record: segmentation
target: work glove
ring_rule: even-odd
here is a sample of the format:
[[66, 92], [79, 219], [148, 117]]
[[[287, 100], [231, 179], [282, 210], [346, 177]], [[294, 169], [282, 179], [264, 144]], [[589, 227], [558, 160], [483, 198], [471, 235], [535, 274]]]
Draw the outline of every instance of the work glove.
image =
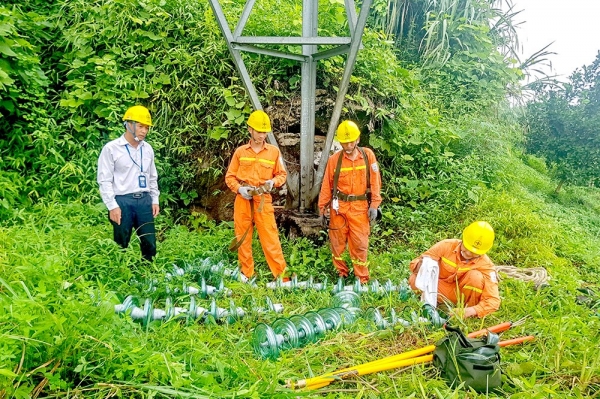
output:
[[238, 192], [244, 199], [248, 200], [252, 200], [252, 196], [250, 193], [251, 187], [241, 186], [240, 187], [238, 190]]
[[266, 182], [265, 180], [264, 186], [267, 190], [269, 192], [273, 189], [274, 185], [274, 184], [273, 180], [267, 180]]
[[377, 218], [377, 209], [371, 208], [369, 208], [368, 213], [368, 215], [370, 222], [375, 222]]

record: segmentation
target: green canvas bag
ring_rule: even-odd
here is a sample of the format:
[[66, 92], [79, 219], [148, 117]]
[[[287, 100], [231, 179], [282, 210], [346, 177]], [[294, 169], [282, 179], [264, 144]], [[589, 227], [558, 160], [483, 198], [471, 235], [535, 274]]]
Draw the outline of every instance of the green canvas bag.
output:
[[500, 359], [498, 342], [499, 338], [497, 334], [489, 332], [486, 337], [474, 339], [468, 338], [457, 328], [446, 326], [448, 333], [444, 338], [437, 342], [433, 357], [434, 364], [440, 371], [442, 377], [447, 380], [452, 388], [464, 382], [465, 387], [470, 387], [479, 392], [487, 392], [501, 386], [501, 379]]

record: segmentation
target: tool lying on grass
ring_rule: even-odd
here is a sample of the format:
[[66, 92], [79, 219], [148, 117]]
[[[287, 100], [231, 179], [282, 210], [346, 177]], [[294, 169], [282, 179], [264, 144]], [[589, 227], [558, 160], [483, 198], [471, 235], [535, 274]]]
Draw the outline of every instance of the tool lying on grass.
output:
[[[335, 381], [339, 381], [355, 377], [402, 367], [412, 366], [417, 364], [429, 362], [433, 360], [433, 354], [431, 354], [435, 349], [436, 345], [428, 345], [426, 347], [395, 355], [360, 365], [347, 368], [315, 377], [296, 381], [287, 381], [286, 388], [312, 390], [322, 388], [330, 384]], [[521, 320], [516, 322], [507, 322], [499, 324], [495, 326], [470, 333], [468, 337], [473, 338], [481, 336], [488, 332], [499, 333], [507, 330], [512, 326], [518, 325], [524, 321]], [[533, 340], [534, 336], [528, 336], [499, 342], [499, 347], [518, 344]]]

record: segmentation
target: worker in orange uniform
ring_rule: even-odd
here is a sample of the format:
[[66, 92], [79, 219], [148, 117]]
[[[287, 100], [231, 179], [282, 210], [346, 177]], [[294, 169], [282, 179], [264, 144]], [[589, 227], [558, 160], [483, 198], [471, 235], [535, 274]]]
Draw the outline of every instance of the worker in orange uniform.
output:
[[241, 272], [245, 277], [250, 278], [254, 275], [254, 262], [252, 254], [252, 233], [254, 224], [258, 232], [260, 242], [269, 267], [275, 278], [283, 274], [286, 268], [278, 233], [270, 193], [274, 187], [280, 187], [285, 183], [287, 176], [279, 150], [276, 146], [266, 143], [267, 133], [271, 131], [271, 124], [268, 116], [263, 110], [257, 110], [250, 115], [247, 122], [250, 135], [250, 142], [237, 148], [232, 158], [225, 177], [226, 184], [236, 195], [234, 206], [234, 229], [237, 242], [238, 256]]
[[336, 138], [343, 148], [328, 159], [319, 197], [318, 204], [321, 218], [330, 218], [328, 223], [330, 243], [333, 259], [333, 263], [341, 277], [348, 277], [349, 269], [342, 257], [347, 245], [349, 251], [355, 277], [365, 284], [369, 279], [369, 272], [367, 259], [370, 230], [370, 222], [375, 222], [380, 214], [378, 207], [381, 203], [381, 178], [378, 164], [375, 155], [371, 149], [359, 147], [360, 131], [357, 125], [351, 121], [344, 121], [337, 127]]
[[462, 239], [448, 239], [438, 242], [419, 257], [413, 260], [410, 264], [411, 275], [408, 280], [411, 288], [425, 295], [432, 295], [432, 307], [447, 301], [460, 306], [452, 310], [454, 314], [465, 318], [474, 317], [482, 317], [494, 312], [499, 309], [500, 303], [497, 274], [493, 264], [486, 254], [493, 246], [494, 238], [494, 231], [490, 224], [484, 221], [476, 221], [468, 226], [463, 230]]

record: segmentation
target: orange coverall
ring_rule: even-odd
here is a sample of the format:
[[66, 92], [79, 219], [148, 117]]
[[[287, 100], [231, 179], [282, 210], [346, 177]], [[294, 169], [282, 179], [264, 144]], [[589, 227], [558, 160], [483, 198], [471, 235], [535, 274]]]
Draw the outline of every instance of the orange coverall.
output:
[[[265, 142], [262, 149], [257, 153], [252, 149], [250, 143], [236, 148], [225, 177], [226, 184], [233, 192], [237, 193], [234, 204], [234, 230], [236, 238], [239, 241], [246, 231], [250, 229], [238, 251], [238, 259], [240, 263], [241, 272], [248, 278], [252, 277], [254, 273], [254, 262], [252, 254], [252, 223], [256, 226], [263, 251], [270, 270], [276, 278], [284, 272], [286, 265], [283, 255], [270, 194], [262, 194], [263, 200], [263, 205], [260, 211], [261, 195], [254, 196], [252, 201], [246, 200], [238, 193], [238, 189], [243, 185], [258, 187], [264, 184], [268, 180], [273, 180], [275, 187], [280, 187], [285, 183], [287, 176], [278, 148]], [[254, 207], [254, 219], [253, 221], [251, 207]]]
[[364, 195], [367, 189], [366, 172], [370, 173], [371, 202], [370, 207], [367, 200], [345, 201], [339, 198], [339, 211], [331, 210], [329, 228], [330, 245], [333, 257], [333, 263], [341, 276], [347, 277], [350, 270], [341, 256], [347, 245], [351, 258], [355, 277], [359, 278], [362, 283], [369, 281], [369, 274], [367, 258], [370, 229], [368, 214], [369, 207], [376, 209], [381, 203], [381, 178], [377, 161], [372, 150], [368, 148], [363, 148], [368, 159], [367, 163], [359, 150], [356, 160], [352, 161], [343, 150], [338, 152], [329, 158], [326, 168], [319, 196], [318, 206], [322, 214], [326, 208], [331, 206], [334, 175], [339, 156], [343, 156], [337, 187], [340, 192], [347, 195]]
[[442, 303], [444, 298], [456, 304], [460, 295], [465, 307], [474, 307], [479, 318], [499, 310], [500, 300], [497, 275], [493, 264], [486, 254], [470, 260], [464, 260], [460, 253], [461, 239], [446, 239], [437, 243], [419, 257], [410, 262], [411, 275], [408, 280], [412, 289], [416, 290], [415, 284], [416, 274], [415, 270], [417, 265], [423, 256], [428, 256], [439, 263], [438, 297], [438, 304]]

